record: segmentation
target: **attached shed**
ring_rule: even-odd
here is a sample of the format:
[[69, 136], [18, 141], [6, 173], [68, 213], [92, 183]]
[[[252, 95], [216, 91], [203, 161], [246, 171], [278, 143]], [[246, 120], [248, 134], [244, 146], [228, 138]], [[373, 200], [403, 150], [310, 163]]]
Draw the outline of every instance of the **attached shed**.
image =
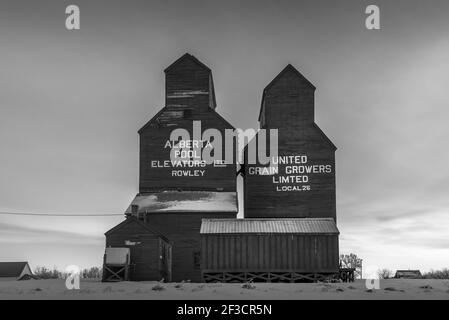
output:
[[27, 279], [37, 278], [33, 274], [28, 263], [29, 262], [0, 262], [0, 281], [29, 280]]
[[121, 223], [105, 233], [106, 239], [106, 248], [130, 248], [130, 261], [129, 276], [130, 280], [139, 281], [159, 281], [163, 279], [167, 281], [171, 281], [171, 245], [168, 239], [162, 234], [137, 219], [133, 217], [129, 217]]
[[241, 282], [249, 280], [267, 282], [283, 281], [288, 282], [313, 281], [335, 276], [339, 271], [339, 255], [338, 240], [339, 232], [333, 218], [297, 218], [293, 219], [203, 219], [201, 229], [201, 266], [203, 279], [207, 282]]

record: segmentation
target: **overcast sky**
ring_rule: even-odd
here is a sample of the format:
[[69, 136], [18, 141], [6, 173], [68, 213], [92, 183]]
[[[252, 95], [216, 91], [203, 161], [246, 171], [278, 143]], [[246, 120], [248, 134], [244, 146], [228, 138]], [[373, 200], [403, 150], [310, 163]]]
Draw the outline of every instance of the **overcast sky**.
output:
[[[429, 269], [447, 267], [449, 262], [449, 92], [449, 4], [447, 0], [418, 1], [406, 0], [384, 1], [227, 1], [43, 1], [1, 0], [0, 9], [0, 211], [75, 214], [123, 213], [138, 190], [138, 131], [164, 104], [164, 69], [187, 51], [212, 68], [219, 113], [238, 128], [256, 127], [262, 90], [288, 63], [292, 64], [316, 86], [316, 122], [337, 146], [337, 212], [341, 253], [354, 252], [364, 259], [364, 266]], [[122, 221], [122, 217], [59, 218], [0, 215], [0, 261], [28, 260], [32, 266], [101, 265], [104, 248], [104, 232]], [[81, 31], [65, 30], [65, 6], [76, 3], [81, 8]], [[381, 31], [368, 31], [365, 27], [365, 6], [376, 3], [381, 9]]]

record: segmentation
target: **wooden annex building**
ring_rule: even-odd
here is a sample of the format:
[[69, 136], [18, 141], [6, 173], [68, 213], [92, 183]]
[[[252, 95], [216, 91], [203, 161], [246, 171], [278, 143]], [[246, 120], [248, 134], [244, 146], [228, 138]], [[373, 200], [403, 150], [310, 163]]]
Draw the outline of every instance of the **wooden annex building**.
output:
[[326, 277], [335, 275], [339, 271], [338, 256], [338, 238], [339, 232], [332, 218], [324, 218], [312, 219], [308, 218], [298, 219], [253, 219], [233, 219], [229, 220], [221, 219], [204, 219], [201, 230], [202, 246], [201, 256], [203, 277], [206, 282], [216, 281], [237, 282], [245, 282], [249, 280], [263, 282], [297, 282], [321, 280]]
[[[140, 160], [139, 191], [125, 213], [126, 219], [106, 233], [105, 267], [112, 272], [104, 281], [124, 279], [140, 281], [149, 280], [208, 282], [232, 282], [255, 281], [282, 282], [314, 281], [335, 277], [339, 272], [339, 232], [336, 225], [335, 168], [335, 146], [317, 125], [314, 118], [314, 99], [315, 87], [290, 64], [264, 89], [259, 117], [260, 129], [278, 129], [278, 156], [269, 164], [249, 163], [246, 149], [243, 169], [238, 171], [243, 175], [244, 219], [238, 219], [237, 170], [236, 162], [205, 164], [197, 161], [196, 154], [188, 154], [189, 161], [181, 165], [171, 160], [172, 151], [185, 137], [172, 134], [176, 128], [187, 131], [191, 140], [208, 140], [193, 128], [200, 121], [200, 133], [214, 128], [224, 135], [225, 129], [235, 129], [216, 112], [217, 105], [211, 69], [189, 54], [185, 54], [165, 70], [166, 83], [165, 106], [139, 130], [140, 142]], [[125, 266], [107, 265], [108, 248], [121, 248], [129, 253], [129, 263]], [[267, 174], [262, 170], [275, 163], [275, 170]], [[112, 270], [125, 270], [122, 276]], [[261, 137], [257, 135], [250, 143], [257, 142]], [[222, 155], [226, 146], [222, 143]]]

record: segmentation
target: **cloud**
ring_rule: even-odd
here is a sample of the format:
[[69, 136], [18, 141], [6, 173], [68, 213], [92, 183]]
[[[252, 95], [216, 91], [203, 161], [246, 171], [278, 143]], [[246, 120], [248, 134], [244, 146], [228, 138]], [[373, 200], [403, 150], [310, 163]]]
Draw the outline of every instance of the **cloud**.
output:
[[39, 228], [34, 228], [26, 226], [4, 223], [0, 223], [0, 242], [4, 244], [7, 243], [49, 243], [72, 243], [85, 244], [96, 243], [104, 239], [101, 235], [97, 236], [81, 233], [83, 232], [70, 232], [51, 229]]

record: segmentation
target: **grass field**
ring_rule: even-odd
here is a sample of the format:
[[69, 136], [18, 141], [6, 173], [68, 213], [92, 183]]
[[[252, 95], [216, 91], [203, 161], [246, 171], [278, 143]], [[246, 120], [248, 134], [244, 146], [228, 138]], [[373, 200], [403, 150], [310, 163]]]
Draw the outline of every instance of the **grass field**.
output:
[[359, 280], [353, 283], [312, 283], [306, 284], [256, 283], [251, 288], [247, 288], [241, 284], [213, 284], [179, 283], [133, 282], [108, 283], [92, 280], [81, 280], [80, 290], [66, 290], [65, 280], [45, 280], [11, 281], [0, 282], [0, 299], [190, 299], [194, 300], [213, 299], [255, 299], [259, 300], [268, 299], [442, 299], [449, 300], [449, 280], [408, 280], [393, 279], [380, 281], [380, 289], [370, 291], [365, 288], [365, 281]]

